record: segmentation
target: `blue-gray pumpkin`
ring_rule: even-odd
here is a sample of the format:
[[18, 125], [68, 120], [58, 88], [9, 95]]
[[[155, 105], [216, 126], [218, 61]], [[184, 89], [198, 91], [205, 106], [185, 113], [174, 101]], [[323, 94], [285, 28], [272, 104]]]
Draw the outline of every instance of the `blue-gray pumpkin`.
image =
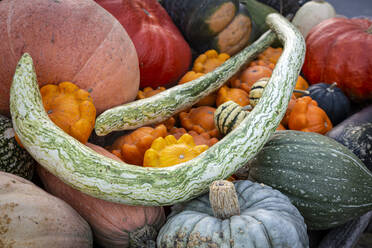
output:
[[300, 248], [309, 246], [306, 226], [302, 217], [297, 209], [292, 205], [287, 197], [278, 191], [266, 185], [251, 182], [247, 180], [235, 181], [233, 185], [230, 181], [220, 180], [212, 183], [209, 193], [186, 203], [174, 205], [166, 223], [160, 231], [157, 240], [158, 247], [246, 247], [257, 248], [274, 247], [278, 248], [283, 247]]

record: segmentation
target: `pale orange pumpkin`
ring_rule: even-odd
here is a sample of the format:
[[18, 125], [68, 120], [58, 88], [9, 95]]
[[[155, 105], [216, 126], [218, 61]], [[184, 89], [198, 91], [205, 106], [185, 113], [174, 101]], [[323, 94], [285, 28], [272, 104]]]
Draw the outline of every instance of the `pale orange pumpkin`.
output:
[[[111, 248], [120, 247], [147, 247], [148, 244], [155, 243], [157, 233], [165, 221], [165, 215], [162, 207], [130, 206], [106, 201], [92, 197], [70, 187], [39, 165], [37, 171], [39, 176], [47, 191], [66, 202], [74, 208], [90, 225], [92, 229], [96, 243], [103, 247]], [[119, 160], [118, 158], [103, 148], [89, 143], [86, 145], [97, 152], [112, 159]]]

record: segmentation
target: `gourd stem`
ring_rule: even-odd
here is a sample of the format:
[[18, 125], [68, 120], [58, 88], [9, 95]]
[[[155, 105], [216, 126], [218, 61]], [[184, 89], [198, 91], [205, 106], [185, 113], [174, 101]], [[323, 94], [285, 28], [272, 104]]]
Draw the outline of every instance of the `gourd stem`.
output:
[[240, 215], [240, 208], [236, 191], [233, 183], [226, 180], [215, 180], [210, 186], [209, 198], [210, 202], [215, 218], [225, 219], [229, 218], [235, 215]]
[[372, 34], [372, 25], [370, 25], [368, 29], [365, 31], [369, 34]]
[[310, 93], [310, 92], [306, 90], [302, 90], [294, 89], [293, 92], [296, 93], [300, 93], [305, 95], [309, 95]]
[[327, 89], [327, 91], [333, 92], [335, 87], [337, 86], [337, 82], [333, 82]]

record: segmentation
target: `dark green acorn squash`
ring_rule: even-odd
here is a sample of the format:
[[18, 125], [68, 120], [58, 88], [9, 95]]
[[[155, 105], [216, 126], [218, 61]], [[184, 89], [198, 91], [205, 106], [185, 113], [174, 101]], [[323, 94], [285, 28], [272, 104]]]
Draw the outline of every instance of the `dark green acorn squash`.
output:
[[220, 52], [224, 52], [232, 55], [238, 52], [249, 43], [253, 41], [251, 34], [253, 25], [249, 14], [245, 6], [240, 4], [238, 0], [185, 0], [181, 1], [167, 0], [163, 0], [161, 3], [185, 37], [191, 47], [200, 53], [204, 52], [209, 49], [214, 49]]
[[13, 174], [30, 180], [32, 178], [34, 170], [35, 162], [28, 152], [24, 149], [19, 146], [15, 139], [15, 133], [12, 124], [11, 120], [4, 116], [0, 115], [0, 171], [8, 172]]
[[290, 198], [291, 202], [297, 207], [304, 218], [309, 229], [327, 229], [340, 225], [365, 213], [372, 210], [372, 174], [366, 167], [349, 149], [332, 139], [321, 134], [288, 130], [275, 132], [259, 153], [247, 165], [249, 179], [268, 185], [279, 190]]
[[326, 135], [331, 138], [337, 141], [347, 147], [360, 159], [364, 162], [368, 169], [372, 171], [372, 105], [365, 108], [349, 117], [329, 131]]
[[340, 88], [337, 87], [337, 83], [330, 84], [322, 83], [318, 83], [312, 85], [308, 87], [307, 91], [309, 91], [309, 96], [318, 103], [318, 106], [324, 110], [334, 126], [336, 125], [348, 117], [350, 113], [351, 107], [350, 101]]

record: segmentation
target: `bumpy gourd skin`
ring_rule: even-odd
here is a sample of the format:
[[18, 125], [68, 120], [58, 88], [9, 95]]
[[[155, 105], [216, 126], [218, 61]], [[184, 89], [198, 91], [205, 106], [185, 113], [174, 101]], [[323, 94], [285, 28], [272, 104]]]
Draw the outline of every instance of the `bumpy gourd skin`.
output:
[[63, 82], [58, 85], [53, 85], [49, 84], [42, 87], [40, 90], [42, 97], [44, 107], [49, 117], [53, 122], [67, 133], [84, 144], [86, 143], [94, 127], [96, 114], [96, 110], [89, 93], [70, 82]]
[[150, 149], [145, 152], [143, 165], [146, 167], [166, 167], [174, 165], [188, 161], [194, 158], [209, 148], [207, 145], [195, 145], [194, 140], [192, 136], [188, 134], [184, 134], [177, 140], [173, 135], [169, 135], [164, 138], [160, 137], [154, 140], [152, 144]]
[[142, 166], [143, 162], [144, 155], [147, 149], [151, 147], [152, 142], [156, 139], [160, 137], [165, 137], [167, 133], [167, 129], [164, 124], [160, 124], [154, 128], [150, 127], [142, 127], [126, 135], [122, 136], [115, 140], [111, 148], [111, 152], [118, 156], [122, 161], [132, 164]]
[[297, 99], [289, 117], [288, 125], [291, 130], [295, 130], [307, 132], [316, 132], [321, 134], [325, 134], [327, 132], [332, 129], [333, 125], [327, 115], [318, 105], [316, 101], [312, 100], [312, 97], [307, 96]]
[[212, 71], [223, 63], [228, 59], [230, 58], [230, 55], [226, 53], [219, 53], [215, 50], [209, 50], [204, 53], [198, 56], [194, 62], [193, 68], [193, 72], [194, 71], [198, 73], [207, 73]]

